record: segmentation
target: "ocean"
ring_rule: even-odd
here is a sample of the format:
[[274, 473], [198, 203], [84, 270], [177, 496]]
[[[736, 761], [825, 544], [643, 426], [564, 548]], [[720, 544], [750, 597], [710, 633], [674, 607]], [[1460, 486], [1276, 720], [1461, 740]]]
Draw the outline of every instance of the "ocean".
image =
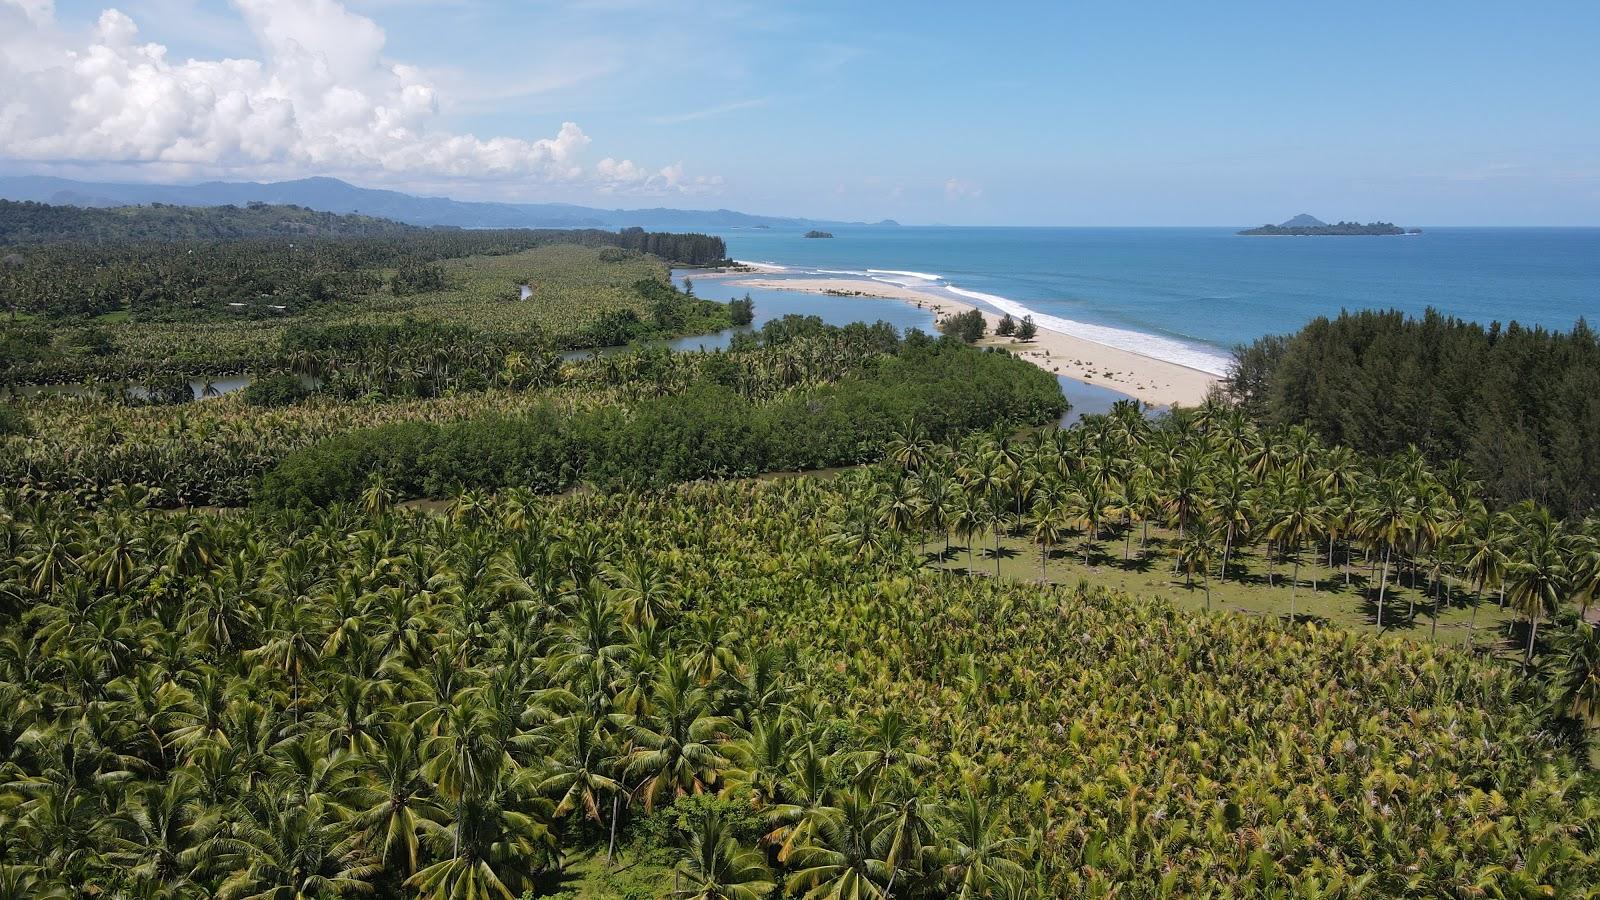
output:
[[1425, 228], [1421, 235], [1374, 237], [1243, 237], [1230, 228], [869, 227], [832, 228], [833, 239], [807, 239], [799, 229], [721, 231], [733, 259], [778, 264], [794, 275], [848, 274], [950, 294], [1013, 315], [1031, 314], [1043, 326], [1219, 374], [1226, 372], [1232, 347], [1267, 334], [1292, 332], [1319, 315], [1337, 316], [1341, 309], [1392, 308], [1416, 315], [1431, 307], [1450, 315], [1487, 324], [1496, 320], [1567, 330], [1580, 317], [1600, 321], [1600, 228]]

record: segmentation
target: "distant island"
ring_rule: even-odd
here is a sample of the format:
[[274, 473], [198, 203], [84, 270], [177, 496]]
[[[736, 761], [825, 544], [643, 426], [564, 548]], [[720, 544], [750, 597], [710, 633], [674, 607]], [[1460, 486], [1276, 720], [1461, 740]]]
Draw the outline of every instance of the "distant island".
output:
[[1279, 225], [1269, 224], [1240, 231], [1239, 235], [1254, 236], [1354, 236], [1419, 234], [1421, 230], [1417, 228], [1406, 229], [1387, 222], [1360, 223], [1343, 221], [1333, 224], [1323, 222], [1307, 214], [1300, 214]]
[[835, 236], [830, 232], [816, 230], [812, 230], [805, 233], [804, 237], [813, 239], [824, 238], [832, 238]]

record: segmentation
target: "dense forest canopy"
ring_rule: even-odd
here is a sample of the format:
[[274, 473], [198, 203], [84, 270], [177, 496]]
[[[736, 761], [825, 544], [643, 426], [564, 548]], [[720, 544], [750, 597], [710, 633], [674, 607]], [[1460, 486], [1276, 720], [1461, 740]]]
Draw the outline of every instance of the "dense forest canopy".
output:
[[322, 212], [299, 206], [253, 203], [246, 206], [191, 207], [162, 204], [106, 208], [92, 208], [0, 199], [0, 248], [62, 243], [94, 243], [105, 244], [177, 241], [224, 241], [270, 238], [323, 238], [390, 235], [416, 231], [413, 226], [370, 216]]
[[1462, 457], [1485, 483], [1492, 499], [1501, 505], [1532, 498], [1564, 515], [1585, 513], [1600, 500], [1600, 337], [1581, 319], [1569, 333], [1495, 323], [1487, 328], [1430, 311], [1418, 319], [1397, 312], [1364, 311], [1315, 320], [1293, 336], [1264, 338], [1236, 350], [1236, 366], [1227, 387], [1250, 414], [1270, 423], [1305, 424], [1325, 440], [1385, 455], [1414, 444], [1435, 461]]
[[[290, 207], [140, 207], [104, 211], [0, 201], [0, 236], [49, 234], [60, 242], [30, 245], [21, 237], [0, 240], [0, 300], [9, 312], [57, 318], [127, 312], [144, 317], [232, 311], [261, 315], [298, 312], [330, 303], [355, 301], [376, 292], [392, 279], [387, 270], [402, 269], [397, 293], [418, 288], [414, 274], [439, 261], [481, 255], [502, 255], [561, 243], [647, 252], [676, 265], [709, 265], [725, 261], [727, 249], [720, 238], [706, 235], [653, 233], [634, 228], [616, 232], [597, 230], [486, 230], [422, 229], [355, 216], [336, 216]], [[280, 229], [279, 224], [304, 218], [320, 223], [306, 232]]]

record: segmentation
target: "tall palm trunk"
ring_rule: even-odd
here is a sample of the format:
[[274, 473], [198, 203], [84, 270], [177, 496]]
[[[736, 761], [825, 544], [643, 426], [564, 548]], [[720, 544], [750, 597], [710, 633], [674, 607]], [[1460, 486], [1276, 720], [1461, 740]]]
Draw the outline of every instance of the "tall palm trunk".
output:
[[1469, 621], [1469, 630], [1467, 640], [1467, 645], [1470, 650], [1473, 646], [1475, 621], [1479, 605], [1481, 604], [1482, 586], [1480, 585], [1475, 593], [1472, 612]]
[[615, 845], [617, 823], [620, 800], [620, 794], [613, 793], [613, 805], [610, 823], [610, 835], [606, 860], [606, 864], [609, 868], [612, 859]]
[[1233, 535], [1233, 530], [1230, 526], [1225, 533], [1225, 546], [1219, 573], [1219, 578], [1225, 583], [1227, 579], [1227, 571], [1231, 554], [1231, 542]]
[[1380, 588], [1377, 623], [1380, 630], [1384, 628], [1384, 608], [1386, 588], [1386, 581], [1390, 552], [1390, 547], [1386, 543], [1382, 559], [1382, 569], [1380, 577]]
[[1294, 622], [1296, 618], [1296, 594], [1298, 583], [1298, 574], [1300, 563], [1297, 546], [1292, 550], [1293, 556], [1293, 571], [1291, 585], [1291, 596], [1290, 623]]
[[1526, 656], [1523, 668], [1526, 670], [1531, 665], [1536, 639], [1537, 630], [1539, 622], [1540, 609], [1535, 607], [1532, 618]]

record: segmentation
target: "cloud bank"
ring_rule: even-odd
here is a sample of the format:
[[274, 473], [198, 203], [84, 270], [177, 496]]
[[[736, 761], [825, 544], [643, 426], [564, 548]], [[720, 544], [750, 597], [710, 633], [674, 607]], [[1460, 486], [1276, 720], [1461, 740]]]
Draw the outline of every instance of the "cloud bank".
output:
[[52, 0], [0, 0], [0, 157], [34, 164], [129, 164], [158, 174], [275, 177], [310, 174], [342, 174], [389, 180], [407, 178], [508, 181], [526, 185], [565, 185], [608, 193], [667, 194], [716, 190], [720, 177], [685, 177], [681, 164], [651, 170], [626, 159], [605, 158], [589, 167], [581, 159], [591, 140], [575, 122], [565, 122], [554, 136], [533, 140], [510, 137], [481, 138], [441, 127], [438, 90], [421, 69], [385, 58], [386, 33], [375, 21], [350, 11], [335, 0], [231, 0], [260, 47], [260, 59], [172, 60], [163, 45], [142, 40], [135, 22], [117, 9], [106, 9], [88, 34], [73, 34], [57, 24]]

